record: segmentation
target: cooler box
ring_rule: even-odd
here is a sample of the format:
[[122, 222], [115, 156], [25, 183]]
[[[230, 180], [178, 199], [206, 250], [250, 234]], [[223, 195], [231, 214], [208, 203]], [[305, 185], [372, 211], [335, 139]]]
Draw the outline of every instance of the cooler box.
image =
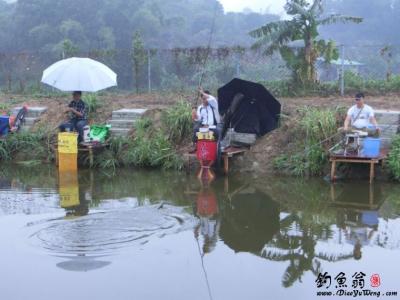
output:
[[0, 136], [3, 135], [7, 135], [9, 131], [9, 116], [0, 116]]
[[363, 142], [363, 155], [369, 157], [375, 157], [379, 156], [380, 152], [380, 146], [381, 140], [378, 138], [365, 138]]

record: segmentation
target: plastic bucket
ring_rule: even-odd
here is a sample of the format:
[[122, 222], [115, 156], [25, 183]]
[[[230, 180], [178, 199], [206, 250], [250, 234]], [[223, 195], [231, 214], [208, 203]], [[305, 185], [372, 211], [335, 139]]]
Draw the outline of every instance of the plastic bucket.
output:
[[0, 116], [0, 136], [3, 135], [7, 135], [9, 131], [9, 116]]
[[74, 133], [63, 132], [58, 134], [58, 153], [63, 154], [77, 154], [78, 152], [77, 139], [78, 141], [78, 134]]
[[364, 156], [373, 157], [379, 156], [380, 150], [380, 146], [381, 140], [378, 138], [365, 138], [363, 144], [363, 154]]
[[199, 140], [197, 143], [197, 158], [199, 161], [203, 161], [214, 162], [217, 158], [217, 143], [216, 141], [204, 140]]

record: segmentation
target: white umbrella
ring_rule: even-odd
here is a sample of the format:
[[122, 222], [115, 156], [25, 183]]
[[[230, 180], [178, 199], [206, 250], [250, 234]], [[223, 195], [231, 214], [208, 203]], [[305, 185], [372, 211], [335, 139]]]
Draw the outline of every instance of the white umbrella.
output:
[[77, 91], [94, 92], [117, 85], [117, 76], [110, 68], [103, 64], [94, 60], [87, 58], [78, 58], [74, 57], [59, 61], [53, 64], [45, 70], [44, 70], [41, 82], [45, 83], [62, 91]]

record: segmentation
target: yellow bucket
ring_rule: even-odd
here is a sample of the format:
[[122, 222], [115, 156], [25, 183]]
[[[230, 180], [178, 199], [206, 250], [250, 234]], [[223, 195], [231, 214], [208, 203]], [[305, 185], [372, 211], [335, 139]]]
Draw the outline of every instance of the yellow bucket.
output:
[[76, 169], [75, 171], [59, 171], [59, 185], [60, 203], [61, 208], [71, 208], [80, 205], [79, 193], [78, 176]]
[[78, 134], [74, 133], [66, 132], [62, 132], [58, 134], [58, 153], [67, 154], [77, 154], [78, 152], [78, 146], [77, 142], [78, 138]]

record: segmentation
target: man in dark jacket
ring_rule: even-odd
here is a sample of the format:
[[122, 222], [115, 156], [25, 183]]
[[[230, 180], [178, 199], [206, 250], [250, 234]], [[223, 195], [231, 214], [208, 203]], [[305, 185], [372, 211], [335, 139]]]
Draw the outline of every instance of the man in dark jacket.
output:
[[78, 142], [81, 142], [83, 139], [83, 129], [87, 124], [87, 109], [85, 104], [81, 98], [83, 92], [79, 91], [75, 91], [73, 94], [73, 100], [70, 102], [66, 111], [69, 115], [69, 119], [67, 122], [60, 125], [59, 128], [61, 132], [68, 131], [77, 131], [79, 135], [78, 138]]

